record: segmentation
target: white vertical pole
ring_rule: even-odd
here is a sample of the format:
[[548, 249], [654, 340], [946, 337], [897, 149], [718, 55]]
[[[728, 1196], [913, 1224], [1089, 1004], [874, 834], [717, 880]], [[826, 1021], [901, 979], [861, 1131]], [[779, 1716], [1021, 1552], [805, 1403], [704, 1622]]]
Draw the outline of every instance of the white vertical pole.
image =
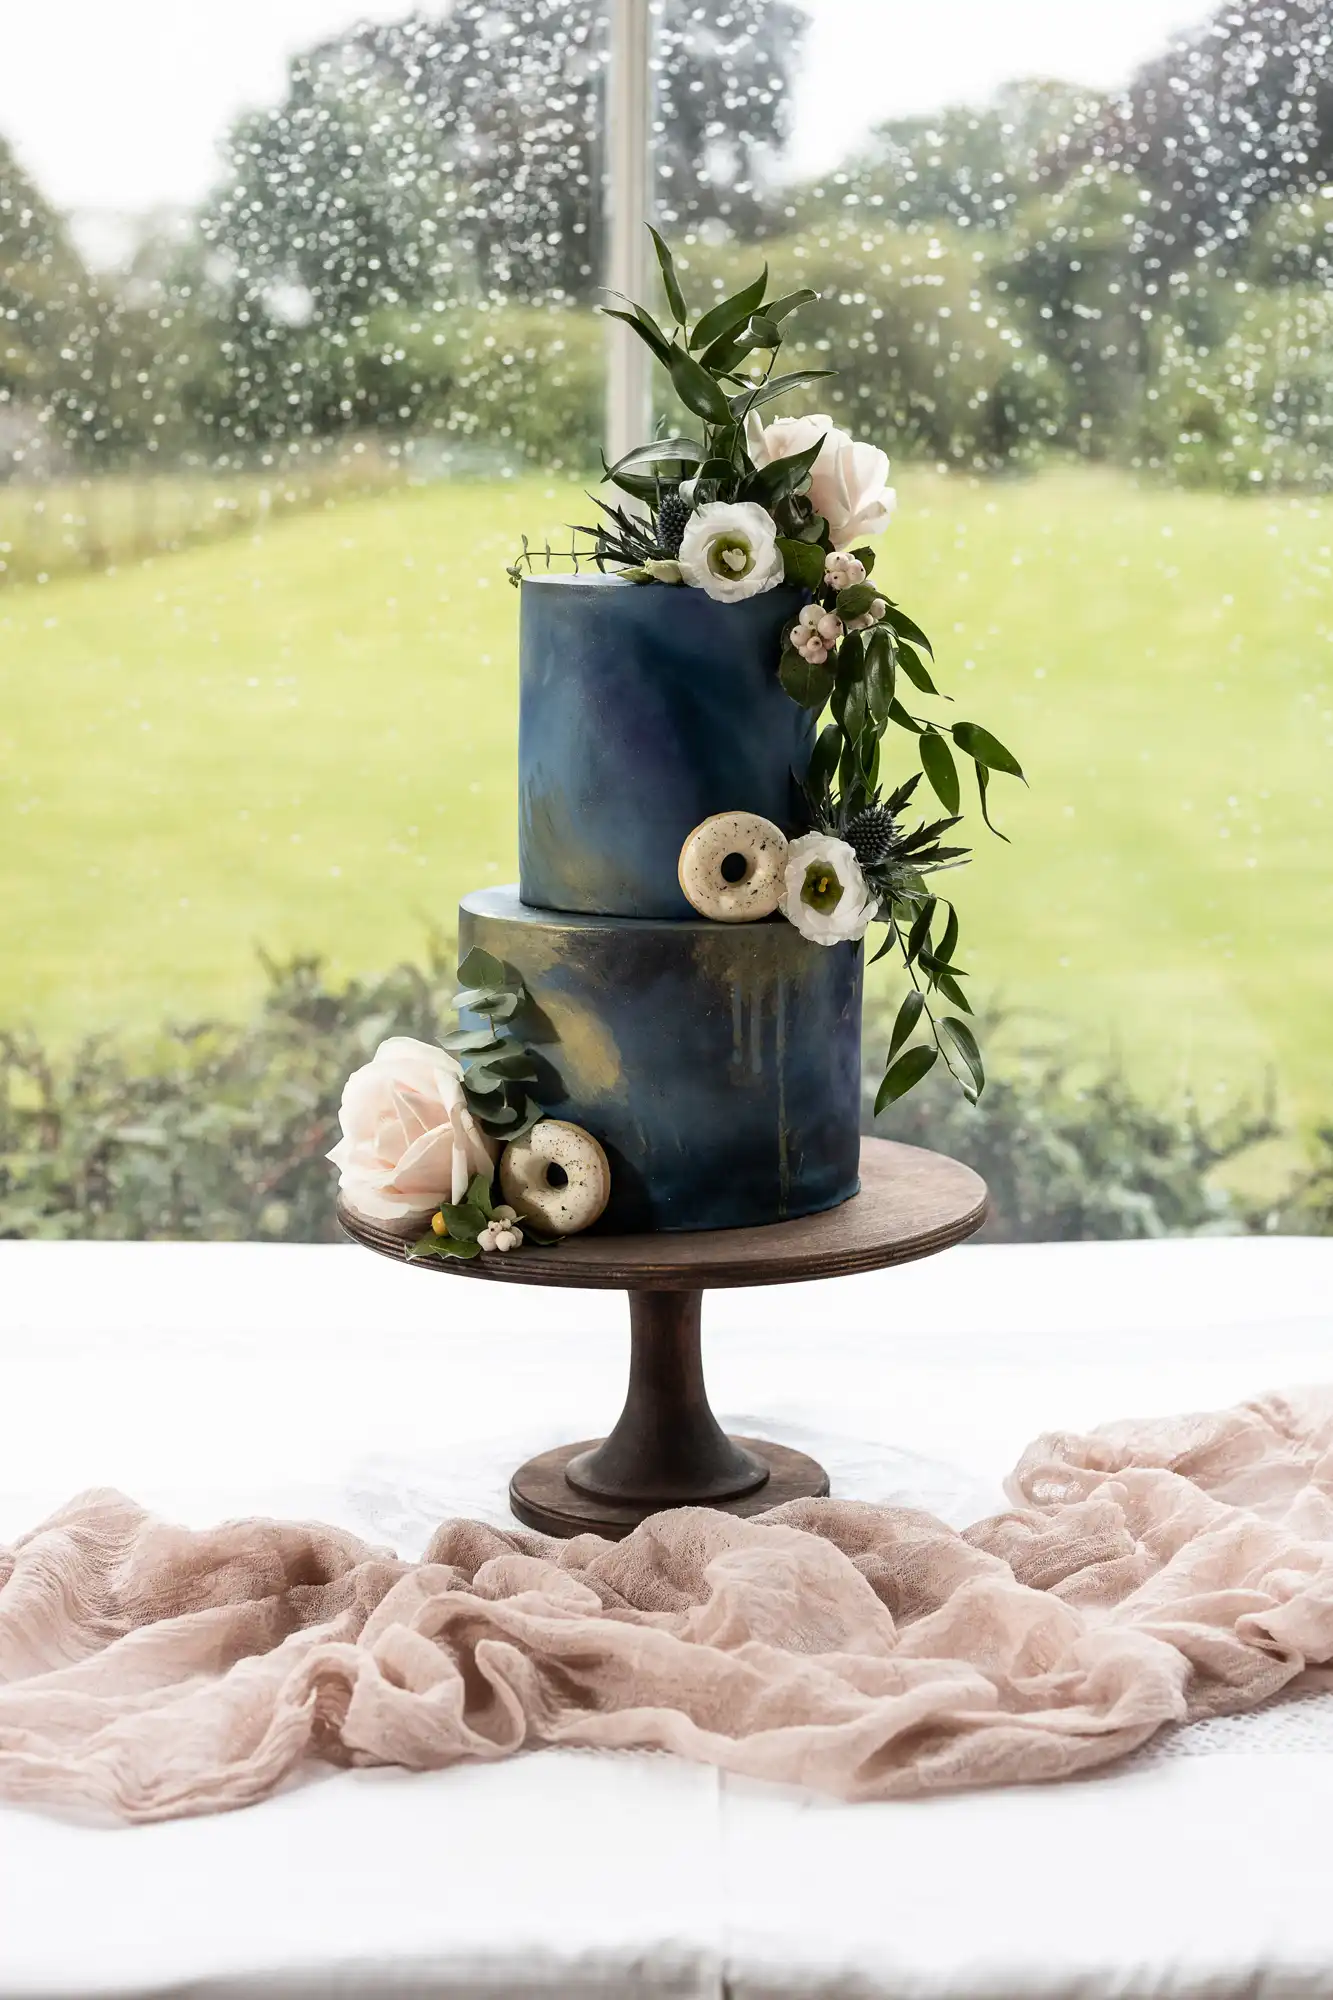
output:
[[[648, 276], [649, 155], [650, 39], [649, 0], [609, 0], [610, 55], [606, 97], [608, 123], [606, 188], [608, 212], [607, 285], [633, 299], [644, 302]], [[608, 319], [606, 415], [607, 454], [611, 463], [649, 436], [651, 354], [624, 324]]]

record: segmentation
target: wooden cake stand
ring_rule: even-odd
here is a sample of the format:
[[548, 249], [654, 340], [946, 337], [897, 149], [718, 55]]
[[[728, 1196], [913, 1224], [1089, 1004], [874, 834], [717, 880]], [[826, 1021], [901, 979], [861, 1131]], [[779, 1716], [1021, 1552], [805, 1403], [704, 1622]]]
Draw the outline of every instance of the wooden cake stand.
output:
[[[898, 1143], [866, 1138], [862, 1143], [859, 1194], [831, 1211], [769, 1226], [686, 1233], [576, 1236], [551, 1249], [533, 1246], [469, 1260], [423, 1259], [413, 1267], [480, 1281], [625, 1290], [629, 1295], [631, 1348], [628, 1391], [621, 1416], [608, 1438], [558, 1446], [522, 1464], [510, 1480], [510, 1504], [519, 1521], [548, 1534], [568, 1537], [588, 1530], [617, 1540], [648, 1516], [670, 1506], [707, 1505], [745, 1516], [796, 1498], [828, 1494], [829, 1476], [813, 1458], [768, 1441], [726, 1436], [708, 1404], [701, 1357], [701, 1308], [703, 1291], [842, 1276], [922, 1258], [962, 1242], [979, 1228], [986, 1214], [986, 1186], [975, 1172], [950, 1158]], [[339, 1203], [338, 1222], [352, 1239], [401, 1263], [407, 1256], [402, 1237], [355, 1217]]]

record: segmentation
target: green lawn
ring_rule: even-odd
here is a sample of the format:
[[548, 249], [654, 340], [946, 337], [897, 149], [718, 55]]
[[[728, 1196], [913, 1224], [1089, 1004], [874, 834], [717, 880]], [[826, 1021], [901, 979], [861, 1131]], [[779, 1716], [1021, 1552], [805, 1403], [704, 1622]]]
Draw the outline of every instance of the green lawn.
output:
[[[419, 954], [428, 927], [449, 928], [462, 890], [514, 876], [515, 597], [502, 573], [523, 529], [536, 537], [587, 511], [574, 490], [535, 481], [402, 491], [272, 525], [264, 535], [161, 558], [131, 571], [0, 590], [0, 1023], [29, 1021], [54, 1038], [244, 1007], [261, 983], [254, 948], [320, 950], [344, 973]], [[1073, 1030], [1081, 1047], [1122, 1050], [1136, 1078], [1166, 1090], [1243, 1093], [1275, 1067], [1289, 1115], [1333, 1117], [1333, 689], [1328, 661], [1333, 504], [1140, 492], [1114, 477], [1072, 471], [1021, 484], [908, 476], [879, 573], [932, 634], [958, 713], [986, 722], [1025, 759], [1033, 790], [999, 781], [997, 807], [1012, 847], [982, 837], [979, 865], [957, 880], [979, 993]]]

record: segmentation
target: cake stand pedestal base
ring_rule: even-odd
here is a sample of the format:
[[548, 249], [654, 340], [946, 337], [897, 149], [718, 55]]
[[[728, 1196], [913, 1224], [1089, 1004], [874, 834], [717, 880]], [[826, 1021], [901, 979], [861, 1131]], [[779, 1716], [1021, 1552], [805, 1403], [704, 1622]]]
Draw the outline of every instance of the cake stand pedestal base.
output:
[[[700, 1505], [739, 1515], [758, 1514], [789, 1500], [827, 1495], [829, 1475], [813, 1458], [768, 1440], [727, 1437], [708, 1403], [701, 1356], [701, 1295], [708, 1289], [755, 1286], [849, 1275], [930, 1255], [967, 1239], [984, 1221], [987, 1191], [976, 1173], [948, 1158], [903, 1145], [869, 1138], [861, 1143], [860, 1192], [835, 1210], [768, 1226], [696, 1233], [574, 1237], [556, 1248], [527, 1246], [511, 1254], [418, 1262], [418, 1269], [495, 1282], [625, 1290], [629, 1296], [631, 1350], [625, 1406], [610, 1436], [551, 1448], [518, 1468], [510, 1482], [510, 1507], [523, 1524], [559, 1538], [590, 1531], [616, 1540], [662, 1509]], [[339, 1207], [341, 1225], [358, 1243], [401, 1262], [408, 1252], [400, 1237]]]
[[659, 1292], [629, 1292], [631, 1347], [629, 1381], [624, 1409], [609, 1437], [553, 1448], [528, 1461], [514, 1473], [509, 1489], [512, 1512], [526, 1525], [559, 1537], [590, 1531], [615, 1539], [665, 1507], [700, 1504], [738, 1514], [759, 1512], [790, 1499], [828, 1494], [828, 1474], [813, 1458], [768, 1441], [726, 1436], [709, 1405], [703, 1374], [701, 1344], [701, 1291]]
[[700, 1498], [689, 1501], [618, 1501], [582, 1492], [568, 1477], [569, 1462], [592, 1448], [585, 1442], [558, 1447], [526, 1462], [514, 1474], [509, 1487], [510, 1509], [523, 1524], [553, 1536], [566, 1537], [590, 1531], [609, 1539], [619, 1539], [665, 1506], [700, 1505], [737, 1515], [758, 1514], [789, 1500], [829, 1494], [829, 1475], [818, 1462], [802, 1453], [761, 1439], [739, 1438], [730, 1441], [754, 1455], [764, 1468], [763, 1482], [746, 1495], [733, 1498]]

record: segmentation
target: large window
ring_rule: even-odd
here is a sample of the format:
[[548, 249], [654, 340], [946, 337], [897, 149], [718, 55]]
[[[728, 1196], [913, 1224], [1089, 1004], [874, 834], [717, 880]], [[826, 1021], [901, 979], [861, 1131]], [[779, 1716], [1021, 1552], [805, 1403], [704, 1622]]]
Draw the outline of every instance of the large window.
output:
[[[429, 1023], [432, 953], [465, 889], [514, 875], [514, 549], [586, 515], [599, 446], [639, 393], [594, 313], [627, 156], [608, 140], [634, 91], [608, 64], [620, 0], [460, 0], [421, 7], [273, 0], [207, 28], [163, 0], [125, 0], [112, 26], [88, 6], [80, 83], [63, 59], [70, 9], [8, 24], [0, 114], [0, 1233], [305, 1233], [326, 1225], [319, 1145], [343, 1054], [389, 1015]], [[1019, 1234], [1319, 1224], [1330, 1200], [1319, 1180], [1294, 1197], [1333, 1115], [1333, 693], [1327, 657], [1333, 463], [1333, 61], [1325, 0], [1129, 1], [1113, 9], [981, 0], [657, 0], [646, 40], [650, 207], [701, 297], [757, 263], [820, 292], [793, 344], [841, 373], [804, 404], [892, 452], [901, 500], [881, 571], [934, 637], [943, 682], [1022, 754], [1032, 790], [1011, 790], [959, 893], [996, 1076], [978, 1116], [926, 1094], [898, 1127], [981, 1158]], [[196, 1116], [216, 1166], [185, 1185], [176, 1134]]]

